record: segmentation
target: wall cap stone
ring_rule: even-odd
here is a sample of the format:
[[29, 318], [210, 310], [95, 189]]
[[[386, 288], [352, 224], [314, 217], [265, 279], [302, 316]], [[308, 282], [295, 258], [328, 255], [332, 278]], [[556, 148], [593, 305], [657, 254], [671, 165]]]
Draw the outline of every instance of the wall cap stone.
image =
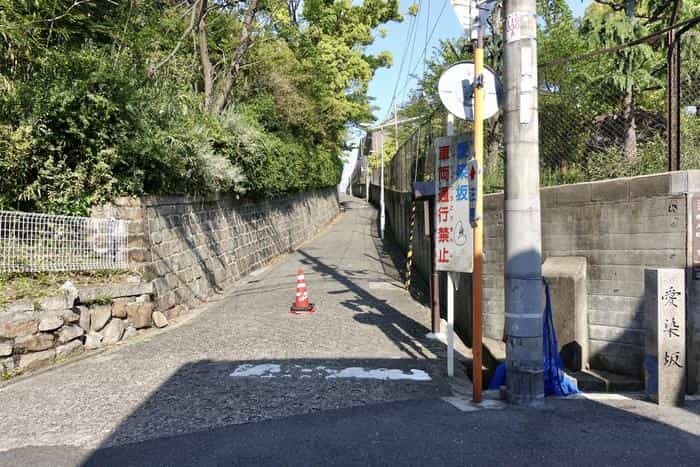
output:
[[88, 302], [93, 301], [99, 298], [108, 298], [112, 299], [126, 297], [153, 294], [153, 286], [150, 281], [145, 283], [130, 283], [114, 284], [98, 286], [89, 286], [79, 288], [79, 300], [82, 302]]
[[[679, 171], [595, 181], [545, 187], [541, 187], [541, 197], [547, 206], [576, 204], [587, 203], [593, 201], [620, 201], [638, 197], [648, 197], [660, 195], [678, 195], [690, 192], [700, 192], [700, 170]], [[484, 195], [485, 204], [490, 201], [497, 203], [499, 198], [503, 197], [503, 191]]]

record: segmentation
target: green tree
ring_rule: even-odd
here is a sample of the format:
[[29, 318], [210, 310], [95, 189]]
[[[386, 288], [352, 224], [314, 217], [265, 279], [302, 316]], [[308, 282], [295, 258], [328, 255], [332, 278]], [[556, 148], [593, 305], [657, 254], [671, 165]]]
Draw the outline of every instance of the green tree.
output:
[[261, 197], [333, 185], [339, 180], [344, 137], [348, 124], [371, 118], [366, 88], [376, 69], [392, 62], [389, 53], [368, 54], [366, 49], [386, 21], [401, 20], [396, 0], [367, 0], [360, 4], [350, 1], [249, 0], [241, 3], [213, 0], [104, 2], [99, 0], [0, 0], [0, 205], [4, 208], [61, 212], [86, 212], [91, 204], [123, 194], [194, 193], [226, 192]]

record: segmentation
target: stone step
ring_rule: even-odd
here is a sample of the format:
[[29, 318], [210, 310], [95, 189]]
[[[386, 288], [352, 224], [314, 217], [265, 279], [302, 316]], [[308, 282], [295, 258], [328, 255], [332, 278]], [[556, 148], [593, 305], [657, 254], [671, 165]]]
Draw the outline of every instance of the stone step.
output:
[[585, 392], [621, 392], [638, 391], [644, 389], [644, 384], [642, 380], [634, 376], [611, 373], [606, 371], [589, 369], [578, 372], [573, 372], [567, 371], [566, 374], [577, 381], [579, 389]]

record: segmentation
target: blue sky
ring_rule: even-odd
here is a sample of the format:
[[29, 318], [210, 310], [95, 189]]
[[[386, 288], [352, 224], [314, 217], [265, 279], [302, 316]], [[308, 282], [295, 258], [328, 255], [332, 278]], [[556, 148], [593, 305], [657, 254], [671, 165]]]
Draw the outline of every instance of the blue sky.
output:
[[[422, 59], [424, 47], [426, 43], [426, 37], [430, 38], [426, 52], [429, 57], [432, 53], [433, 49], [441, 39], [458, 37], [462, 31], [450, 4], [449, 0], [420, 0], [422, 10], [416, 20], [416, 30], [415, 45], [412, 51], [409, 46], [406, 53], [408, 57], [401, 71], [401, 81], [397, 89], [399, 103], [406, 100], [410, 90], [415, 86], [415, 79], [409, 78], [408, 83], [404, 85], [409, 70], [416, 70], [415, 73], [420, 76], [423, 69]], [[401, 6], [400, 10], [406, 17], [402, 23], [391, 23], [385, 26], [389, 34], [384, 38], [379, 37], [369, 49], [373, 54], [385, 50], [391, 51], [395, 61], [391, 68], [378, 70], [370, 84], [369, 95], [374, 98], [373, 105], [379, 107], [374, 113], [378, 119], [383, 119], [387, 115], [401, 64], [401, 58], [406, 48], [411, 23], [410, 18], [404, 14], [411, 3], [418, 3], [418, 0], [400, 0]], [[567, 0], [575, 16], [582, 16], [584, 9], [592, 0]], [[434, 28], [433, 36], [429, 35]]]

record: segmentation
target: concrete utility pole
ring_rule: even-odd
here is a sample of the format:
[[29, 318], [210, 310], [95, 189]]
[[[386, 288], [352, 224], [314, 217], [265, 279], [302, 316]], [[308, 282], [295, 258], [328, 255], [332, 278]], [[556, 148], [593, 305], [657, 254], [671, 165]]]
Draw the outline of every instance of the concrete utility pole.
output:
[[[483, 176], [479, 174], [477, 181], [476, 217], [479, 221], [473, 228], [473, 257], [472, 290], [472, 371], [473, 402], [478, 403], [482, 402], [482, 350], [483, 276]], [[483, 76], [484, 72], [483, 25], [480, 24], [474, 49], [474, 65], [475, 73], [473, 127], [474, 156], [480, 173], [483, 167], [483, 115], [484, 97]]]
[[367, 202], [369, 202], [369, 179], [370, 175], [369, 168], [369, 160], [367, 156], [363, 154], [364, 147], [365, 143], [365, 138], [361, 137], [359, 144], [359, 151], [358, 155], [359, 159], [362, 163], [362, 172], [364, 173], [365, 185], [365, 197]]
[[395, 152], [398, 152], [399, 147], [398, 126], [398, 114], [397, 103], [394, 103], [394, 119], [395, 141]]
[[[381, 154], [380, 155], [381, 160], [380, 175], [381, 178], [380, 183], [380, 235], [383, 240], [384, 238], [385, 224], [385, 211], [384, 188], [384, 141], [385, 137], [384, 128], [390, 125], [394, 124], [396, 133], [398, 136], [398, 125], [415, 121], [422, 119], [422, 117], [414, 117], [405, 119], [400, 121], [396, 119], [396, 115], [392, 122], [374, 126], [364, 125], [360, 125], [360, 127], [372, 132], [373, 131], [381, 131], [380, 150]], [[372, 154], [373, 150], [369, 152]], [[397, 143], [397, 149], [398, 147], [398, 141]]]
[[380, 178], [380, 237], [383, 241], [384, 238], [385, 226], [385, 205], [384, 182], [384, 130], [382, 127], [381, 131], [380, 154], [381, 159]]
[[366, 200], [369, 204], [370, 198], [370, 189], [371, 169], [369, 163], [369, 159], [367, 156], [365, 159], [366, 170], [365, 181], [365, 194]]
[[504, 86], [506, 91], [504, 120], [506, 161], [505, 172], [504, 219], [505, 235], [505, 315], [507, 382], [508, 398], [512, 403], [527, 406], [538, 406], [544, 404], [543, 357], [543, 345], [542, 341], [543, 317], [541, 259], [541, 229], [539, 183], [539, 160], [536, 29], [536, 0], [505, 0]]

